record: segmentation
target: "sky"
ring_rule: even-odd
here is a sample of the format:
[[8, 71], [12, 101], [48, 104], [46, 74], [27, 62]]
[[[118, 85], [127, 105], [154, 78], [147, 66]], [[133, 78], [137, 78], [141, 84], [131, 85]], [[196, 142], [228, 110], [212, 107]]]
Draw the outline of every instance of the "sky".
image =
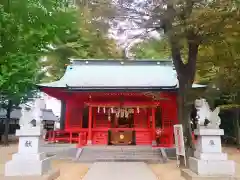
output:
[[57, 100], [57, 99], [50, 96], [44, 93], [42, 95], [45, 101], [46, 105], [46, 109], [52, 109], [53, 112], [55, 116], [60, 117], [61, 113], [61, 101]]
[[[141, 16], [137, 13], [128, 12], [123, 10], [124, 11], [122, 14], [115, 16], [118, 18], [116, 18], [111, 21], [110, 22], [109, 37], [115, 39], [120, 46], [126, 49], [127, 54], [127, 58], [131, 56], [131, 53], [129, 51], [134, 44], [141, 42], [144, 38], [142, 37], [148, 37], [160, 39], [160, 34], [156, 31], [152, 31], [146, 34], [146, 30], [150, 30], [151, 29], [141, 28], [139, 26], [139, 22], [141, 22], [140, 25], [144, 24], [142, 20], [147, 20], [150, 18], [147, 16]], [[128, 0], [124, 1], [122, 6], [125, 7], [132, 9], [136, 9], [136, 11], [143, 12], [148, 12], [146, 6], [150, 8], [152, 7], [152, 2], [151, 4], [150, 0], [134, 0], [130, 3], [127, 4]], [[148, 5], [145, 4], [148, 1]]]

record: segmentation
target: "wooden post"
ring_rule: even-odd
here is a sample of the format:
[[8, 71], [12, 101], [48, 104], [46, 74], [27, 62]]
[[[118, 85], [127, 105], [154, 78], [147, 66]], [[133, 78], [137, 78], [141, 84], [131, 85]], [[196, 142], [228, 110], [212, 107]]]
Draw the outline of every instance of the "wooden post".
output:
[[92, 108], [93, 107], [89, 106], [89, 112], [88, 127], [88, 137], [87, 144], [90, 145], [92, 144]]
[[133, 122], [133, 128], [136, 128], [137, 121], [136, 116], [136, 111], [137, 111], [135, 107], [134, 109]]
[[71, 112], [70, 101], [65, 101], [65, 119], [64, 128], [66, 129], [67, 127], [67, 130], [70, 126], [70, 124]]
[[61, 109], [60, 124], [60, 129], [63, 130], [65, 129], [65, 125], [66, 113], [66, 103], [63, 99], [61, 102]]
[[96, 128], [97, 121], [96, 118], [97, 110], [96, 112], [95, 108], [92, 108], [93, 118], [93, 123], [92, 127], [95, 128]]
[[147, 120], [148, 128], [151, 128], [151, 114], [150, 109], [148, 109], [147, 114]]
[[155, 112], [155, 107], [153, 107], [152, 110], [152, 145], [155, 146], [156, 146], [156, 127]]

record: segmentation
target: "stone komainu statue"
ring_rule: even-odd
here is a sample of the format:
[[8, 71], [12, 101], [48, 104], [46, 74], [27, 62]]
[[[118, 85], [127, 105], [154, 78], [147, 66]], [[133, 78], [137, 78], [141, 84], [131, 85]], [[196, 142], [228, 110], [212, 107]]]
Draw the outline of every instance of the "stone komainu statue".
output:
[[195, 102], [195, 107], [197, 111], [197, 118], [196, 116], [198, 127], [205, 127], [215, 129], [219, 129], [219, 125], [221, 124], [221, 120], [219, 116], [218, 115], [220, 111], [220, 108], [218, 107], [213, 111], [212, 112], [207, 101], [205, 100], [207, 99], [196, 99]]
[[44, 100], [40, 99], [37, 99], [35, 102], [33, 107], [31, 108], [29, 108], [24, 105], [21, 106], [22, 109], [21, 112], [22, 115], [19, 121], [20, 128], [21, 127], [28, 127], [41, 126], [43, 118], [43, 113], [42, 109], [45, 109], [45, 104]]

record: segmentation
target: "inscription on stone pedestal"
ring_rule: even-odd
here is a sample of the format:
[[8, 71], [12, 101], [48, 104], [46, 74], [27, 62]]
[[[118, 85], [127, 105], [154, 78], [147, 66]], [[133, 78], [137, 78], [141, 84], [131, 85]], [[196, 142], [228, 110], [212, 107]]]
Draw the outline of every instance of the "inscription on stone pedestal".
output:
[[214, 146], [212, 145], [216, 145], [215, 144], [213, 140], [210, 140], [209, 143], [209, 145]]
[[32, 147], [32, 141], [27, 140], [26, 142], [25, 140], [25, 147]]

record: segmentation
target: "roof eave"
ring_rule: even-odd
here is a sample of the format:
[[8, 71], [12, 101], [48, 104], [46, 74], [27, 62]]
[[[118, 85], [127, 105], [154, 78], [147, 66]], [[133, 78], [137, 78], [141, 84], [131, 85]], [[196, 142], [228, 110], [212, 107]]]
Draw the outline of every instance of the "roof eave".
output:
[[[154, 91], [171, 90], [178, 90], [179, 88], [177, 85], [173, 86], [157, 86], [139, 87], [127, 87], [123, 86], [121, 87], [117, 87], [99, 86], [93, 86], [77, 87], [67, 86], [67, 85], [64, 87], [57, 87], [51, 86], [37, 85], [37, 86], [39, 89], [46, 88], [60, 89], [64, 89], [70, 91], [107, 91], [105, 90], [109, 91], [114, 90], [114, 91], [119, 90], [125, 90], [125, 91], [129, 90], [134, 91], [134, 90], [141, 91]], [[199, 85], [195, 84], [192, 88], [193, 89], [198, 89], [207, 88], [207, 86], [205, 85]]]
[[178, 86], [176, 85], [174, 86], [131, 86], [133, 87], [127, 86], [91, 86], [79, 87], [75, 87], [67, 86], [68, 91], [69, 90], [74, 90], [72, 91], [77, 90], [147, 90], [145, 91], [154, 90], [170, 89], [174, 89]]

